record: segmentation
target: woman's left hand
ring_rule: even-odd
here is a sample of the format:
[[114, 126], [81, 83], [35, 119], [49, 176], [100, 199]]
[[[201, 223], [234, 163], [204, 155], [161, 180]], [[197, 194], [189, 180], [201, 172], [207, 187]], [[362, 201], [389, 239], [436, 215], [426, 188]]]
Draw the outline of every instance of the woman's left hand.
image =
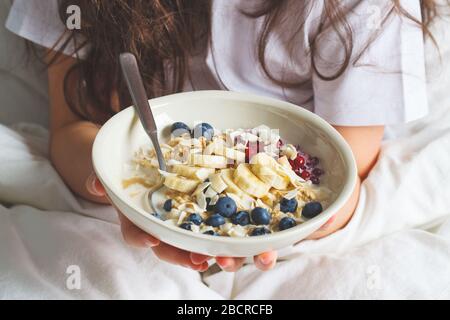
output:
[[[258, 255], [254, 257], [254, 262], [257, 268], [263, 271], [267, 271], [271, 269], [275, 266], [277, 258], [277, 251], [269, 251]], [[236, 258], [230, 257], [216, 257], [215, 259], [217, 263], [221, 269], [227, 272], [236, 272], [242, 267], [246, 260], [246, 258], [242, 258], [240, 257]], [[194, 253], [191, 253], [191, 261], [195, 264], [201, 265], [207, 260], [211, 259], [211, 257]]]
[[[254, 262], [257, 268], [263, 271], [267, 271], [271, 269], [276, 265], [277, 257], [277, 251], [269, 251], [254, 257]], [[221, 268], [223, 270], [227, 272], [235, 272], [239, 270], [245, 262], [246, 258], [217, 257], [216, 258], [216, 262]], [[318, 239], [323, 237], [333, 232], [336, 225], [338, 214], [336, 214], [329, 219], [323, 226], [312, 234], [307, 238], [309, 240]], [[211, 257], [201, 255], [193, 253], [191, 253], [191, 261], [195, 264], [201, 264], [211, 258]]]

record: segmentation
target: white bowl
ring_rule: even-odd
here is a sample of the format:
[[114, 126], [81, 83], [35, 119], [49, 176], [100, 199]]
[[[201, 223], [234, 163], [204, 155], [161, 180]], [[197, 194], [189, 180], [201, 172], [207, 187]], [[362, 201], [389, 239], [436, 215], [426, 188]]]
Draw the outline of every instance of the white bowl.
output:
[[160, 140], [165, 140], [169, 138], [168, 128], [172, 122], [182, 121], [190, 125], [203, 121], [209, 123], [218, 129], [235, 128], [251, 128], [264, 124], [273, 129], [279, 129], [282, 138], [294, 144], [300, 144], [303, 150], [320, 158], [322, 167], [326, 173], [322, 182], [333, 191], [334, 196], [329, 205], [320, 215], [293, 228], [268, 235], [242, 238], [216, 237], [191, 232], [164, 223], [146, 211], [142, 197], [133, 197], [122, 185], [126, 164], [130, 162], [135, 151], [140, 147], [151, 148], [151, 142], [141, 126], [133, 107], [127, 108], [110, 119], [101, 129], [96, 138], [93, 149], [93, 162], [96, 174], [104, 186], [111, 200], [133, 223], [162, 241], [179, 248], [190, 251], [212, 256], [223, 256], [246, 257], [255, 255], [268, 250], [276, 250], [293, 244], [305, 238], [316, 230], [344, 205], [349, 198], [356, 183], [357, 171], [354, 158], [349, 146], [337, 131], [324, 120], [305, 109], [289, 103], [259, 96], [223, 91], [198, 91], [172, 95], [150, 100], [151, 106], [159, 128]]

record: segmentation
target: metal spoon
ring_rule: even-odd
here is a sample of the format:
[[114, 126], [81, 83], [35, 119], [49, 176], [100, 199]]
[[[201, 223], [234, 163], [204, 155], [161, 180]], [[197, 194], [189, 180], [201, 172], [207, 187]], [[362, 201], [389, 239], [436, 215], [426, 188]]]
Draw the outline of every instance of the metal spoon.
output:
[[166, 171], [166, 166], [165, 162], [158, 139], [157, 126], [151, 109], [149, 104], [148, 99], [139, 70], [135, 56], [130, 53], [122, 53], [120, 56], [120, 61], [123, 73], [125, 77], [127, 85], [134, 103], [138, 116], [146, 132], [150, 138], [153, 144], [157, 157], [160, 170]]
[[[166, 164], [158, 139], [158, 133], [156, 123], [148, 101], [148, 97], [145, 90], [142, 79], [135, 56], [130, 53], [122, 53], [120, 56], [120, 62], [122, 70], [138, 116], [144, 129], [150, 138], [154, 147], [157, 157], [160, 171], [166, 171]], [[163, 192], [165, 188], [160, 184], [148, 192], [148, 205], [155, 211], [160, 214], [163, 212], [162, 205], [164, 198]]]

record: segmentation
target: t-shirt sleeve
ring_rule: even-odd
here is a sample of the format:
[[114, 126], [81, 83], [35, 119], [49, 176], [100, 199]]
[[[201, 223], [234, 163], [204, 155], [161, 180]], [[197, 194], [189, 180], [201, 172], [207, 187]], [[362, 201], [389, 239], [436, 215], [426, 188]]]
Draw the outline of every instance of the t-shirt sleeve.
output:
[[[79, 36], [75, 45], [75, 40], [69, 42], [65, 48], [60, 48], [70, 35], [70, 31], [61, 20], [58, 9], [58, 0], [15, 0], [10, 10], [6, 23], [6, 28], [21, 37], [43, 47], [60, 51], [65, 54], [74, 56], [75, 47], [80, 45], [80, 41]], [[85, 54], [85, 48], [78, 50], [76, 55], [81, 58]]]
[[[377, 6], [370, 5], [370, 1], [359, 1], [353, 8], [349, 21], [354, 33], [354, 48], [350, 65], [340, 77], [331, 81], [324, 80], [313, 74], [314, 105], [314, 112], [332, 124], [336, 125], [351, 126], [383, 125], [403, 123], [415, 120], [426, 115], [428, 111], [423, 33], [419, 26], [408, 18], [392, 13], [383, 25], [378, 25], [379, 21], [385, 17], [389, 5], [381, 8], [379, 4], [387, 1], [377, 2]], [[333, 33], [322, 38], [319, 50], [320, 58], [316, 59], [317, 66], [320, 72], [327, 76], [333, 68], [333, 61], [342, 61], [342, 46]], [[412, 15], [420, 20], [421, 16], [420, 4], [419, 0], [401, 1], [402, 6]], [[365, 51], [361, 51], [372, 38], [372, 42]], [[364, 52], [356, 62], [356, 57], [360, 52]]]

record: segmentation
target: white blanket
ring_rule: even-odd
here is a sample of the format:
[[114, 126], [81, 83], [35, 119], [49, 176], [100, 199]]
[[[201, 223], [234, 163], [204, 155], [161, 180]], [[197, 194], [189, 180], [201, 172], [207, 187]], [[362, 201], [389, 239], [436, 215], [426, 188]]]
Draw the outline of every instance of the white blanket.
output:
[[[122, 241], [115, 214], [111, 208], [98, 206], [81, 201], [72, 195], [48, 161], [46, 130], [34, 125], [19, 125], [12, 128], [0, 125], [0, 204], [0, 253], [0, 298], [70, 299], [75, 298], [98, 299], [112, 298], [125, 299], [133, 298], [158, 299], [234, 298], [238, 299], [335, 298], [427, 298], [431, 299], [450, 298], [450, 107], [449, 82], [435, 81], [431, 89], [432, 115], [422, 121], [391, 131], [392, 139], [385, 143], [378, 163], [362, 187], [362, 194], [354, 217], [344, 229], [322, 240], [304, 242], [282, 251], [283, 259], [271, 272], [261, 273], [252, 265], [247, 265], [235, 274], [221, 272], [202, 277], [198, 273], [158, 261], [149, 250], [129, 249]], [[443, 59], [450, 61], [450, 51], [445, 51]]]
[[[0, 298], [170, 298], [174, 299], [217, 298], [450, 298], [450, 135], [450, 112], [440, 112], [427, 124], [417, 125], [404, 136], [387, 142], [377, 165], [363, 186], [361, 198], [354, 217], [345, 229], [319, 241], [307, 241], [284, 251], [284, 260], [272, 271], [263, 274], [250, 264], [235, 274], [220, 272], [205, 278], [203, 283], [200, 274], [158, 261], [148, 250], [137, 250], [126, 247], [122, 241], [113, 209], [91, 205], [76, 199], [63, 183], [47, 159], [46, 150], [47, 142], [46, 131], [39, 127], [28, 125], [16, 126], [15, 130], [2, 126], [0, 132], [0, 202], [15, 204], [10, 207], [0, 206]], [[72, 266], [80, 269], [80, 289], [70, 287]]]

